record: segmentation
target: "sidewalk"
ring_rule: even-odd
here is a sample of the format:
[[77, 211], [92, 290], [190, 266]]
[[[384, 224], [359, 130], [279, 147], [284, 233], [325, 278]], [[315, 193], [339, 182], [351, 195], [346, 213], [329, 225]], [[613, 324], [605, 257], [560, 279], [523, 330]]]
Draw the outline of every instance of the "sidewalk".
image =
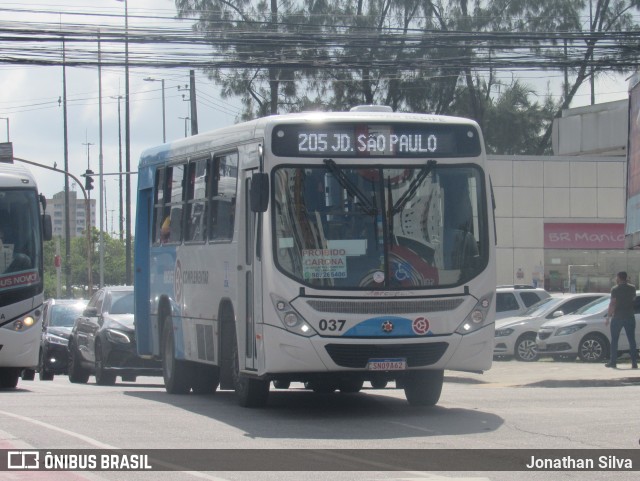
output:
[[548, 359], [543, 359], [536, 362], [502, 361], [494, 361], [491, 369], [482, 374], [469, 373], [454, 371], [445, 371], [445, 382], [471, 383], [493, 387], [503, 386], [520, 387], [562, 387], [617, 386], [640, 385], [640, 369], [632, 370], [629, 360], [623, 358], [621, 363], [619, 359], [617, 369], [605, 368], [604, 363], [558, 362]]

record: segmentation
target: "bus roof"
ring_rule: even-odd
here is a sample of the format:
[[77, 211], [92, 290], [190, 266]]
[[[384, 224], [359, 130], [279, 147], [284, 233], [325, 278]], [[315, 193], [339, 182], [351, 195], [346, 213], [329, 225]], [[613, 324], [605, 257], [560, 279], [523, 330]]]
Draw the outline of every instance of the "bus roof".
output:
[[36, 184], [35, 179], [29, 170], [24, 165], [5, 162], [0, 162], [0, 187], [4, 188], [9, 187], [29, 187], [36, 188]]
[[164, 162], [171, 158], [193, 154], [209, 149], [211, 150], [224, 148], [226, 144], [241, 142], [264, 137], [266, 129], [271, 125], [282, 123], [307, 123], [352, 121], [361, 122], [412, 122], [443, 123], [473, 125], [479, 128], [475, 121], [465, 118], [431, 114], [379, 111], [373, 108], [347, 112], [325, 112], [315, 111], [285, 114], [269, 116], [213, 130], [147, 149], [141, 154], [140, 167]]

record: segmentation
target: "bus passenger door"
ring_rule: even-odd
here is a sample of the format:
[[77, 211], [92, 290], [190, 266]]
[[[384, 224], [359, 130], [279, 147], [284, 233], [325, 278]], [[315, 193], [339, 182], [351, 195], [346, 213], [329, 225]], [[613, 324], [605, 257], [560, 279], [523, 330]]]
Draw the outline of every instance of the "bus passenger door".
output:
[[262, 308], [261, 257], [260, 251], [262, 241], [259, 234], [262, 220], [259, 218], [263, 215], [252, 212], [250, 205], [250, 188], [253, 171], [245, 171], [244, 184], [244, 215], [240, 217], [245, 221], [244, 236], [244, 248], [238, 257], [244, 259], [243, 274], [240, 281], [240, 294], [245, 300], [245, 315], [239, 318], [240, 326], [239, 326], [240, 335], [238, 339], [240, 349], [239, 354], [245, 353], [246, 368], [250, 370], [257, 370], [256, 325], [262, 321]]

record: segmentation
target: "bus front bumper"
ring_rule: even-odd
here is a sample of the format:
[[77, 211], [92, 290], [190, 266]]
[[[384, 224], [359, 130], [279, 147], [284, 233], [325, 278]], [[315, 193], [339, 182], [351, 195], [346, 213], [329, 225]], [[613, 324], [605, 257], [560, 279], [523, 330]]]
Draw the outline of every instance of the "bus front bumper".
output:
[[23, 332], [15, 331], [6, 327], [0, 328], [0, 366], [4, 367], [37, 368], [39, 353], [40, 339], [42, 331], [41, 324], [38, 323]]
[[288, 373], [357, 371], [368, 371], [370, 359], [406, 359], [407, 369], [443, 369], [480, 372], [489, 369], [492, 363], [494, 328], [493, 323], [465, 336], [455, 333], [445, 336], [440, 336], [413, 338], [401, 338], [378, 340], [370, 339], [314, 336], [308, 338], [296, 335], [277, 327], [265, 324], [262, 333], [264, 368], [260, 370], [260, 375]]

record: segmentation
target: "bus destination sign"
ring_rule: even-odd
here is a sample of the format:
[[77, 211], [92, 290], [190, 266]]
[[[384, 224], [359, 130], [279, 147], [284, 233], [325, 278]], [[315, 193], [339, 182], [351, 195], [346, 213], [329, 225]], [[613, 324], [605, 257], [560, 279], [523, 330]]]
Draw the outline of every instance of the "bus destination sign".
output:
[[331, 124], [286, 124], [275, 126], [272, 136], [272, 149], [275, 155], [285, 157], [427, 157], [431, 158], [446, 157], [474, 157], [481, 154], [479, 134], [475, 128], [469, 125], [445, 124], [407, 123], [389, 124], [333, 123]]

